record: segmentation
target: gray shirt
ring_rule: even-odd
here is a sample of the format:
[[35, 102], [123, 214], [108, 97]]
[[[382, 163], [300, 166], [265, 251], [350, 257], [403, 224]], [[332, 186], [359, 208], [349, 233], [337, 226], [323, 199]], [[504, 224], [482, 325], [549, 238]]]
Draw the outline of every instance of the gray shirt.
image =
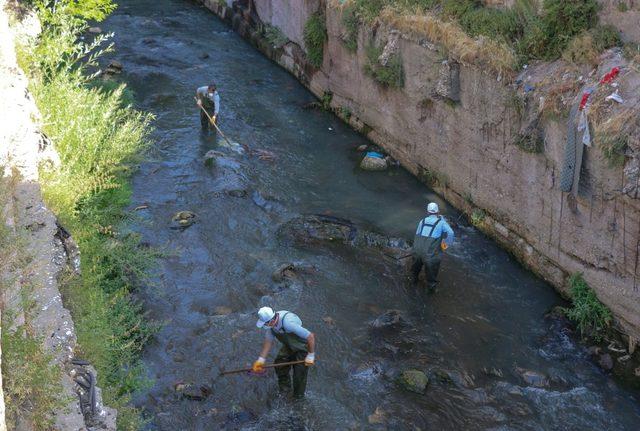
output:
[[265, 338], [270, 341], [274, 341], [274, 337], [272, 330], [278, 333], [293, 333], [303, 339], [307, 340], [311, 332], [304, 328], [302, 325], [301, 319], [295, 314], [284, 310], [276, 312], [280, 317], [277, 324], [273, 327], [263, 326], [266, 329]]
[[206, 99], [215, 105], [214, 111], [214, 115], [218, 115], [220, 104], [220, 98], [217, 89], [212, 95], [208, 91], [208, 86], [204, 86], [197, 89], [197, 94], [200, 99]]

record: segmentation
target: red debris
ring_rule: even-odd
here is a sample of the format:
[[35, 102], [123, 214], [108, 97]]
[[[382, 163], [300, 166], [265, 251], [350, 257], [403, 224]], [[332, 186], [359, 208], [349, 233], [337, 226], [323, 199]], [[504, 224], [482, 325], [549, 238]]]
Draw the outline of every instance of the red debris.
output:
[[584, 92], [582, 96], [581, 101], [579, 106], [579, 110], [582, 111], [585, 107], [587, 103], [591, 93], [589, 92]]
[[600, 84], [606, 84], [612, 81], [616, 78], [620, 71], [620, 67], [613, 67], [610, 72], [604, 75], [604, 77], [600, 80]]

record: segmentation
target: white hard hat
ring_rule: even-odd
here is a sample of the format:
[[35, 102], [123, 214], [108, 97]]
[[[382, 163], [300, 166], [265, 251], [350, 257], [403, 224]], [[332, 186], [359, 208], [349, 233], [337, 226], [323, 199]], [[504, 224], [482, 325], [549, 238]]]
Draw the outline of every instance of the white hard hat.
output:
[[432, 202], [428, 204], [427, 208], [427, 212], [431, 214], [436, 214], [439, 212], [439, 208], [437, 204], [438, 203]]
[[259, 318], [256, 324], [257, 328], [261, 328], [275, 316], [275, 313], [272, 308], [268, 307], [263, 307], [258, 310], [258, 314]]

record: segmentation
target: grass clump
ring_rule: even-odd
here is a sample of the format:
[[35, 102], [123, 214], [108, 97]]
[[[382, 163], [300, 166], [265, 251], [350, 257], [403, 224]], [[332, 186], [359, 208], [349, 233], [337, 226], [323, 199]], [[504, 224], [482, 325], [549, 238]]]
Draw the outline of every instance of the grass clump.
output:
[[345, 28], [345, 32], [342, 36], [342, 40], [349, 51], [353, 52], [357, 51], [358, 44], [357, 40], [360, 22], [357, 13], [357, 9], [355, 4], [351, 3], [344, 8], [342, 12], [342, 24]]
[[[36, 431], [51, 430], [54, 412], [64, 406], [65, 400], [61, 397], [62, 389], [61, 383], [62, 369], [54, 363], [51, 355], [45, 352], [43, 340], [35, 336], [30, 324], [33, 304], [32, 297], [32, 286], [27, 282], [18, 279], [20, 274], [28, 274], [29, 257], [25, 255], [23, 247], [24, 241], [19, 232], [15, 232], [6, 225], [3, 214], [11, 198], [9, 192], [13, 186], [8, 179], [3, 178], [4, 167], [0, 165], [0, 292], [7, 294], [12, 288], [16, 289], [18, 311], [10, 308], [5, 304], [2, 310], [2, 320], [0, 324], [2, 328], [2, 374], [6, 411], [6, 423], [10, 429], [16, 429], [17, 419], [26, 417], [31, 421]], [[13, 316], [20, 311], [24, 314], [24, 323], [19, 326], [14, 326], [16, 322]]]
[[289, 40], [285, 34], [277, 27], [269, 24], [264, 25], [264, 34], [265, 38], [269, 44], [276, 48], [280, 48], [286, 44]]
[[478, 227], [482, 225], [484, 221], [486, 216], [483, 210], [479, 209], [474, 209], [471, 215], [471, 221], [472, 225]]
[[575, 323], [583, 336], [590, 336], [597, 340], [603, 339], [604, 331], [610, 326], [612, 319], [612, 315], [609, 309], [603, 304], [598, 299], [594, 292], [583, 279], [582, 274], [577, 273], [571, 276], [569, 280], [570, 291], [572, 298], [572, 307], [565, 310], [567, 317]]
[[544, 142], [542, 138], [536, 133], [530, 134], [521, 134], [517, 136], [514, 142], [515, 145], [527, 153], [538, 154], [544, 152]]
[[313, 67], [320, 68], [322, 65], [324, 50], [324, 45], [327, 38], [326, 24], [324, 15], [320, 13], [315, 13], [306, 21], [304, 28], [303, 36], [309, 62]]
[[386, 87], [402, 88], [404, 84], [404, 72], [401, 58], [399, 53], [392, 54], [388, 59], [387, 64], [384, 65], [380, 63], [379, 59], [384, 49], [371, 44], [366, 50], [367, 62], [364, 67], [365, 68], [365, 72], [380, 84]]
[[56, 410], [63, 408], [65, 401], [61, 395], [62, 391], [61, 381], [62, 369], [52, 361], [52, 356], [44, 351], [42, 338], [35, 337], [27, 324], [7, 330], [12, 324], [11, 319], [3, 316], [2, 347], [3, 386], [5, 399], [7, 424], [10, 429], [15, 429], [18, 418], [26, 416], [33, 422], [34, 430], [41, 431], [50, 430], [53, 425], [53, 416]]
[[139, 355], [156, 328], [145, 317], [140, 306], [131, 295], [153, 264], [155, 252], [141, 246], [137, 235], [120, 232], [129, 218], [124, 210], [130, 200], [129, 178], [147, 146], [152, 117], [134, 109], [126, 99], [126, 86], [98, 83], [88, 69], [96, 67], [104, 37], [86, 45], [80, 38], [87, 27], [86, 21], [76, 16], [75, 8], [80, 5], [66, 0], [57, 2], [55, 9], [42, 2], [38, 8], [43, 27], [42, 34], [33, 44], [22, 50], [20, 63], [30, 77], [30, 89], [43, 117], [43, 131], [52, 140], [61, 160], [60, 166], [41, 168], [44, 199], [79, 245], [81, 256], [81, 275], [69, 275], [62, 287], [65, 304], [71, 311], [75, 321], [80, 351], [76, 353], [90, 361], [96, 368], [105, 403], [119, 410], [118, 429], [138, 429], [142, 423], [138, 412], [128, 404], [131, 394], [145, 385]]

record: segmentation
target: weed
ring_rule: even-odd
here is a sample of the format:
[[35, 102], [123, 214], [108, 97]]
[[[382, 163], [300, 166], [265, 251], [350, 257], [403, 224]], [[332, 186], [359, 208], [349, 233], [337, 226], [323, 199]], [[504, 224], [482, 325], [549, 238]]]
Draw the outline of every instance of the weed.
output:
[[33, 336], [26, 325], [20, 326], [14, 331], [4, 329], [11, 326], [9, 319], [3, 319], [2, 344], [2, 353], [3, 383], [9, 428], [14, 428], [18, 418], [26, 411], [28, 416], [33, 421], [35, 430], [49, 430], [53, 426], [51, 413], [63, 407], [65, 402], [62, 396], [61, 378], [62, 370], [52, 360], [52, 356], [44, 352], [43, 340]]
[[596, 48], [594, 40], [592, 36], [589, 32], [585, 32], [573, 38], [561, 56], [565, 60], [577, 64], [588, 64], [595, 67], [598, 63], [599, 59], [599, 52]]
[[464, 199], [466, 203], [472, 206], [474, 205], [473, 197], [471, 193], [469, 192], [465, 192], [463, 196]]
[[330, 111], [331, 109], [331, 104], [333, 96], [333, 93], [329, 91], [325, 91], [322, 96], [321, 99], [321, 105], [323, 110]]
[[327, 36], [325, 18], [323, 14], [315, 13], [305, 23], [303, 36], [309, 62], [314, 67], [319, 68], [322, 66], [324, 51], [324, 46]]
[[[77, 242], [82, 256], [80, 276], [68, 277], [62, 285], [63, 298], [75, 320], [80, 353], [97, 368], [105, 403], [119, 409], [118, 429], [136, 429], [142, 424], [136, 409], [127, 406], [131, 393], [146, 385], [138, 355], [157, 327], [145, 319], [140, 305], [131, 296], [132, 290], [145, 280], [145, 275], [154, 262], [155, 252], [141, 246], [137, 235], [117, 233], [119, 227], [129, 219], [123, 208], [128, 205], [130, 197], [129, 177], [147, 146], [152, 116], [136, 111], [126, 100], [126, 86], [96, 82], [88, 70], [102, 53], [100, 45], [105, 39], [100, 37], [90, 44], [83, 43], [80, 37], [86, 29], [86, 22], [71, 16], [71, 4], [63, 0], [56, 2], [56, 9], [40, 6], [39, 11], [43, 24], [43, 31], [36, 44], [25, 49], [21, 55], [21, 63], [30, 76], [30, 89], [43, 117], [43, 130], [52, 140], [60, 156], [61, 164], [58, 168], [41, 168], [44, 199]], [[72, 4], [80, 8], [81, 2]]]
[[404, 74], [402, 60], [399, 53], [395, 53], [389, 57], [386, 65], [382, 65], [379, 60], [379, 58], [382, 53], [383, 49], [374, 45], [370, 45], [366, 50], [367, 58], [367, 62], [364, 67], [365, 72], [383, 86], [401, 88], [404, 84]]
[[471, 222], [473, 226], [479, 227], [483, 224], [486, 216], [483, 210], [479, 209], [474, 209], [471, 215]]
[[531, 134], [519, 134], [514, 141], [514, 145], [526, 152], [535, 154], [544, 152], [544, 141], [540, 135], [536, 133]]
[[62, 372], [61, 368], [53, 362], [52, 356], [45, 351], [42, 339], [35, 337], [30, 325], [33, 304], [31, 284], [17, 279], [19, 273], [28, 273], [29, 258], [23, 249], [24, 239], [20, 232], [11, 231], [2, 216], [10, 198], [9, 191], [14, 187], [9, 180], [1, 177], [5, 167], [0, 166], [0, 292], [6, 294], [14, 285], [19, 290], [18, 307], [23, 313], [26, 322], [16, 328], [14, 317], [17, 311], [3, 306], [1, 323], [2, 331], [2, 371], [7, 423], [10, 429], [16, 428], [17, 419], [26, 415], [33, 423], [35, 430], [50, 430], [53, 424], [51, 412], [63, 407], [65, 402], [62, 396], [61, 380]]
[[626, 136], [619, 135], [609, 136], [601, 134], [596, 136], [603, 155], [611, 167], [619, 167], [624, 165], [626, 155], [625, 155], [628, 145], [628, 140]]
[[265, 38], [269, 44], [275, 48], [282, 48], [289, 40], [285, 34], [277, 27], [266, 23], [263, 30]]
[[625, 0], [618, 2], [617, 6], [616, 6], [618, 11], [622, 13], [626, 12], [630, 9], [629, 8]]
[[342, 38], [345, 45], [350, 52], [357, 52], [358, 43], [359, 19], [357, 15], [357, 10], [355, 4], [349, 4], [342, 10], [342, 23], [345, 29], [345, 33]]
[[612, 319], [612, 315], [609, 309], [603, 304], [598, 299], [594, 292], [583, 279], [582, 274], [577, 273], [571, 276], [569, 280], [570, 291], [572, 298], [572, 307], [565, 310], [567, 317], [575, 323], [583, 336], [590, 336], [597, 340], [602, 340], [604, 330], [610, 326]]
[[352, 114], [351, 110], [347, 107], [344, 106], [340, 107], [340, 116], [346, 120], [347, 121], [349, 121], [352, 115]]
[[597, 25], [589, 31], [593, 37], [594, 45], [597, 51], [601, 52], [605, 50], [616, 46], [620, 46], [622, 42], [620, 35], [618, 31], [614, 26], [610, 25]]

